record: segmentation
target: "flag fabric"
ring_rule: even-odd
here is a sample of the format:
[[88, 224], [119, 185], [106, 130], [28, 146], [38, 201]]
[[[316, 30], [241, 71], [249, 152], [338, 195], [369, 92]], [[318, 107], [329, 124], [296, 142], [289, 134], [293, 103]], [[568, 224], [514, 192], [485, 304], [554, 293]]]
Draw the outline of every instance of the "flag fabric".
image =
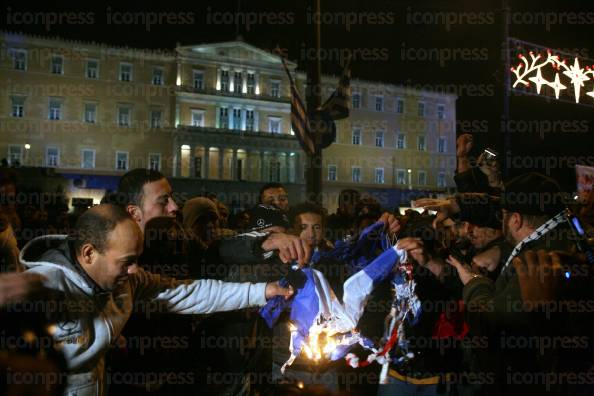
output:
[[293, 130], [303, 150], [310, 155], [314, 153], [316, 149], [311, 130], [308, 113], [304, 103], [283, 57], [281, 58], [284, 69], [288, 76], [290, 84], [291, 98], [291, 122]]
[[370, 342], [355, 331], [367, 301], [375, 285], [392, 275], [392, 270], [395, 264], [405, 262], [407, 258], [406, 252], [394, 246], [381, 254], [363, 269], [348, 279], [344, 285], [343, 303], [339, 301], [322, 273], [311, 268], [302, 269], [307, 278], [304, 287], [298, 290], [292, 301], [290, 318], [293, 325], [291, 332], [290, 357], [280, 370], [284, 372], [307, 346], [307, 340], [312, 337], [316, 338], [323, 333], [328, 337], [336, 336], [336, 348], [328, 352], [324, 351], [324, 357], [333, 360], [340, 359], [357, 343], [369, 349]]
[[342, 240], [335, 241], [333, 250], [321, 253], [322, 258], [329, 258], [340, 261], [346, 265], [350, 275], [362, 269], [374, 260], [377, 256], [377, 250], [384, 251], [390, 249], [392, 245], [384, 229], [386, 225], [381, 220], [365, 228], [356, 240], [349, 238]]
[[373, 289], [376, 284], [388, 278], [395, 264], [406, 261], [407, 255], [405, 251], [398, 249], [394, 246], [381, 254], [367, 266], [352, 276], [344, 283], [343, 302], [346, 312], [350, 319], [356, 323], [358, 322], [364, 310], [366, 302]]
[[336, 89], [322, 106], [321, 111], [327, 113], [334, 120], [338, 120], [346, 118], [349, 116], [349, 110], [351, 98], [350, 80], [351, 78], [350, 57], [346, 64]]
[[329, 336], [339, 333], [346, 333], [355, 327], [356, 323], [351, 320], [322, 273], [311, 268], [304, 268], [302, 272], [306, 275], [307, 280], [303, 288], [299, 289], [292, 301], [290, 319], [294, 327], [291, 331], [291, 342], [289, 348], [291, 355], [281, 369], [282, 373], [300, 354], [309, 337], [323, 333]]

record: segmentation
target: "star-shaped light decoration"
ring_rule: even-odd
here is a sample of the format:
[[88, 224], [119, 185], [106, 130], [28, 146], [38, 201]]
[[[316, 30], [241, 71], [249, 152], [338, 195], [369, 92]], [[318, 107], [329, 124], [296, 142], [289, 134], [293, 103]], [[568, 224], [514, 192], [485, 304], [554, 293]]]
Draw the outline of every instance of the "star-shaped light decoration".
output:
[[574, 86], [575, 100], [577, 104], [579, 101], [580, 91], [580, 87], [584, 87], [584, 82], [589, 80], [589, 77], [586, 76], [583, 69], [580, 68], [579, 63], [577, 57], [576, 57], [573, 65], [569, 67], [570, 68], [562, 73], [571, 78], [571, 82]]
[[537, 70], [537, 75], [528, 79], [536, 84], [537, 93], [540, 94], [541, 89], [542, 85], [549, 85], [550, 82], [543, 78], [542, 77], [541, 70], [539, 67]]
[[591, 92], [587, 92], [586, 95], [591, 96], [593, 99], [594, 97], [594, 88]]
[[548, 85], [552, 87], [554, 89], [555, 93], [556, 99], [559, 99], [559, 94], [561, 90], [566, 89], [566, 86], [560, 83], [559, 76], [558, 72], [555, 76], [555, 81], [552, 83], [548, 83]]

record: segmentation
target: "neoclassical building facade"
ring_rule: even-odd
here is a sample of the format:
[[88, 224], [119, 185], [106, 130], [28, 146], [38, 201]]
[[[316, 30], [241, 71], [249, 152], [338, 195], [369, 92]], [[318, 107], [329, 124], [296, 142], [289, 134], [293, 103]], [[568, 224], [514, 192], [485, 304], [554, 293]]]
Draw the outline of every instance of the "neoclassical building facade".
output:
[[[207, 192], [216, 193], [235, 209], [255, 204], [259, 187], [268, 181], [287, 184], [293, 203], [304, 197], [305, 156], [291, 130], [289, 82], [278, 56], [241, 41], [182, 46], [162, 51], [119, 47], [10, 33], [0, 35], [3, 55], [0, 60], [0, 152], [10, 165], [45, 167], [73, 181], [73, 196], [91, 196], [96, 202], [105, 191], [115, 187], [118, 178], [129, 169], [140, 167], [158, 169], [170, 178], [176, 189], [189, 196]], [[412, 89], [396, 85], [354, 79], [351, 117], [337, 122], [336, 142], [325, 150], [323, 163], [325, 203], [332, 211], [340, 189], [353, 188], [368, 191], [383, 197], [386, 207], [405, 200], [404, 192], [440, 192], [452, 187], [455, 168], [455, 96]], [[297, 63], [287, 62], [303, 93], [305, 74], [296, 70]], [[339, 77], [324, 76], [324, 92], [331, 93]]]

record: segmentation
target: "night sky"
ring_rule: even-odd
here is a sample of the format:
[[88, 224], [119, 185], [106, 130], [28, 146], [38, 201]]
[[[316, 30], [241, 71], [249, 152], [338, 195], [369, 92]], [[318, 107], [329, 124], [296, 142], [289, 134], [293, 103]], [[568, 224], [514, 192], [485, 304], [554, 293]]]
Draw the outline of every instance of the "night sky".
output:
[[[352, 77], [404, 85], [446, 88], [459, 94], [457, 105], [458, 133], [473, 132], [479, 147], [489, 145], [503, 151], [503, 140], [500, 125], [502, 106], [501, 94], [503, 62], [501, 52], [502, 34], [501, 1], [453, 1], [323, 0], [322, 46], [330, 58], [323, 63], [323, 73], [340, 74], [339, 60], [333, 54], [348, 48], [354, 53]], [[30, 6], [23, 2], [4, 3], [0, 29], [134, 47], [173, 49], [177, 43], [192, 44], [234, 40], [238, 33], [249, 43], [269, 51], [279, 45], [304, 71], [307, 60], [306, 51], [312, 28], [310, 3], [266, 0], [237, 1], [198, 1], [184, 5], [127, 5], [123, 2], [86, 7], [81, 4], [56, 8], [51, 4]], [[528, 130], [512, 133], [512, 151], [515, 158], [532, 157], [534, 161], [520, 161], [511, 174], [534, 169], [559, 177], [570, 190], [574, 181], [571, 167], [563, 164], [569, 156], [584, 164], [594, 165], [593, 152], [594, 100], [588, 96], [582, 99], [586, 105], [558, 102], [531, 96], [515, 97], [511, 100], [511, 118], [522, 121]], [[594, 58], [594, 6], [588, 1], [509, 1], [516, 20], [510, 27], [511, 36], [552, 48], [559, 48], [586, 58]], [[173, 13], [175, 18], [148, 25], [141, 22], [146, 12]], [[75, 20], [48, 23], [47, 14], [73, 12]], [[20, 18], [26, 13], [35, 16], [46, 14], [45, 24], [21, 23]], [[121, 23], [123, 18], [141, 18], [131, 24]], [[260, 19], [248, 24], [243, 17]], [[240, 24], [233, 21], [236, 15], [240, 15]], [[548, 160], [549, 168], [538, 167]], [[553, 132], [543, 132], [543, 128], [554, 128]]]

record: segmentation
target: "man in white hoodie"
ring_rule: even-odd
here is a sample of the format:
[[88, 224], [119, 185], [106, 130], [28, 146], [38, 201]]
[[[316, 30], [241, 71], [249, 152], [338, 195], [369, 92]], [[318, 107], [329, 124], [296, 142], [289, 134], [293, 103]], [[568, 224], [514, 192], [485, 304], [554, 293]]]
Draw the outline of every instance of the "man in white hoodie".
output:
[[105, 391], [104, 357], [110, 345], [115, 342], [134, 308], [138, 308], [145, 304], [164, 304], [170, 313], [201, 314], [265, 305], [267, 299], [277, 295], [291, 296], [293, 290], [281, 288], [277, 283], [229, 283], [213, 280], [180, 281], [146, 272], [136, 266], [143, 244], [143, 237], [138, 224], [129, 217], [125, 210], [114, 205], [104, 204], [90, 209], [80, 217], [71, 236], [50, 235], [37, 238], [26, 245], [21, 252], [20, 259], [29, 272], [40, 274], [45, 278], [44, 285], [55, 292], [60, 297], [46, 307], [56, 319], [54, 338], [66, 357], [68, 369], [65, 395], [103, 395]]

